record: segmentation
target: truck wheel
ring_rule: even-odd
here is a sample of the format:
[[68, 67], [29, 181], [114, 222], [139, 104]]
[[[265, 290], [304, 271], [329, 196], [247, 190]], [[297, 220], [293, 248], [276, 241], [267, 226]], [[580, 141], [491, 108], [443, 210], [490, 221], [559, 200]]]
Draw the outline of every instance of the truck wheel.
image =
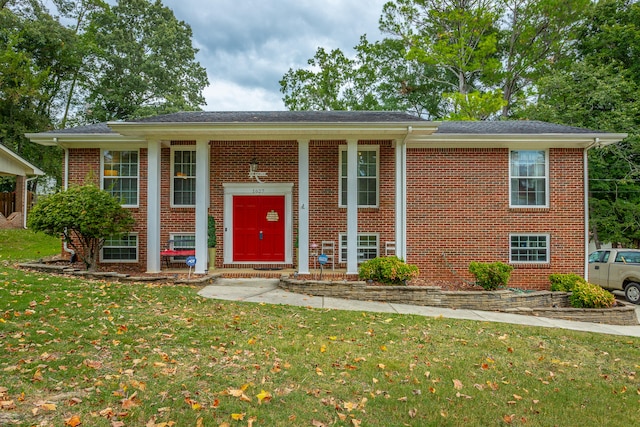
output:
[[625, 291], [625, 296], [627, 300], [628, 301], [635, 304], [640, 304], [640, 284], [633, 282], [631, 282], [626, 286]]

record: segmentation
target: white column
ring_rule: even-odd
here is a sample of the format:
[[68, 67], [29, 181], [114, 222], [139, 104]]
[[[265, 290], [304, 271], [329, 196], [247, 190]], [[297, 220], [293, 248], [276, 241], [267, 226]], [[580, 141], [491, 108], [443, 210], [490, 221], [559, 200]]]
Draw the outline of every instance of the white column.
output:
[[395, 152], [395, 230], [396, 256], [406, 260], [406, 145], [403, 140], [396, 141]]
[[160, 272], [161, 266], [160, 252], [162, 245], [160, 238], [161, 233], [160, 218], [160, 184], [161, 178], [160, 174], [161, 166], [161, 142], [158, 140], [149, 140], [147, 146], [148, 146], [147, 155], [148, 170], [147, 177], [147, 272], [152, 273]]
[[206, 274], [208, 261], [208, 219], [209, 197], [209, 173], [210, 153], [208, 140], [204, 139], [196, 140], [196, 194], [195, 217], [195, 228], [196, 264], [194, 274]]
[[358, 262], [357, 243], [358, 221], [358, 178], [357, 174], [358, 168], [358, 149], [357, 140], [352, 139], [347, 141], [347, 269], [346, 274], [358, 274]]
[[298, 197], [299, 201], [298, 214], [298, 253], [299, 257], [298, 264], [298, 274], [309, 274], [309, 180], [309, 140], [298, 140]]

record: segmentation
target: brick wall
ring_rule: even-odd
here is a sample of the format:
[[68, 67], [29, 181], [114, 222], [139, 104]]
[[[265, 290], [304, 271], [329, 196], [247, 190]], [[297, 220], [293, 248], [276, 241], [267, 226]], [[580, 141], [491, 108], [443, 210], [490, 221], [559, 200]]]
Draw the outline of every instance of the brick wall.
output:
[[[472, 280], [467, 268], [471, 261], [509, 261], [509, 233], [550, 233], [551, 263], [536, 265], [516, 265], [510, 285], [523, 288], [548, 289], [548, 274], [561, 272], [582, 274], [584, 247], [583, 174], [582, 149], [549, 149], [550, 207], [541, 209], [510, 209], [509, 204], [508, 149], [438, 149], [420, 148], [407, 150], [407, 261], [418, 265], [424, 278], [432, 280]], [[294, 183], [293, 198], [293, 240], [297, 235], [298, 174], [296, 141], [211, 141], [210, 146], [210, 213], [215, 217], [218, 228], [217, 266], [221, 268], [223, 260], [224, 236], [222, 229], [224, 209], [224, 183], [246, 183], [255, 182], [248, 174], [250, 159], [257, 157], [260, 172], [268, 172], [264, 182]], [[338, 234], [346, 231], [346, 208], [339, 208], [339, 148], [345, 141], [312, 140], [309, 145], [310, 157], [310, 244], [328, 240], [335, 242], [337, 261], [339, 246]], [[383, 256], [385, 242], [394, 240], [395, 202], [395, 170], [394, 149], [391, 141], [359, 141], [359, 144], [378, 144], [380, 152], [379, 207], [358, 210], [358, 233], [379, 233], [380, 252]], [[193, 207], [171, 207], [171, 150], [167, 147], [161, 150], [161, 204], [162, 226], [161, 242], [167, 242], [171, 233], [194, 232], [195, 211]], [[99, 183], [100, 149], [70, 149], [70, 184], [80, 184], [89, 180]], [[140, 206], [131, 210], [138, 223], [134, 231], [138, 232], [140, 270], [146, 269], [147, 150], [140, 149]], [[175, 145], [195, 145], [189, 141], [176, 141]]]
[[584, 253], [584, 215], [583, 152], [579, 149], [549, 149], [550, 208], [510, 209], [509, 202], [508, 149], [421, 149], [408, 149], [407, 174], [407, 209], [408, 261], [419, 265], [422, 276], [434, 280], [472, 280], [467, 268], [471, 261], [492, 262], [496, 261], [509, 262], [509, 233], [550, 233], [550, 264], [528, 265], [514, 265], [510, 286], [534, 289], [548, 289], [548, 275], [552, 273], [583, 273]]
[[[309, 211], [310, 231], [309, 242], [319, 244], [323, 241], [334, 241], [336, 250], [336, 263], [339, 259], [339, 233], [346, 233], [347, 209], [338, 207], [339, 203], [339, 145], [346, 145], [346, 141], [311, 141], [309, 150], [310, 160], [310, 204]], [[379, 233], [380, 255], [384, 255], [384, 242], [395, 240], [394, 234], [395, 208], [395, 168], [394, 151], [391, 141], [360, 141], [358, 145], [379, 145], [380, 164], [379, 177], [379, 206], [375, 208], [364, 208], [358, 210], [358, 233]], [[346, 267], [346, 263], [341, 263], [341, 267]]]

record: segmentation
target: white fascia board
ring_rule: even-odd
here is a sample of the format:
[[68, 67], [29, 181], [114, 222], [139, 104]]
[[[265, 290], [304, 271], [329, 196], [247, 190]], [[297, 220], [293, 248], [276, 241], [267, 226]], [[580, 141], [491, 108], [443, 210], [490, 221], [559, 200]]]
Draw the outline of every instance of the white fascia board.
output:
[[346, 139], [350, 138], [367, 139], [392, 139], [403, 138], [410, 132], [422, 135], [429, 135], [437, 130], [437, 123], [431, 122], [358, 123], [217, 123], [132, 123], [114, 122], [108, 124], [112, 129], [124, 135], [143, 138], [180, 139], [194, 139], [200, 137], [205, 137], [211, 140], [244, 140], [248, 139], [269, 140], [326, 139]]
[[126, 137], [116, 133], [110, 134], [101, 134], [97, 133], [89, 134], [84, 134], [44, 133], [25, 134], [25, 136], [33, 142], [41, 145], [50, 146], [58, 146], [62, 148], [94, 148], [98, 147], [105, 148], [143, 148], [147, 146], [146, 139]]
[[407, 140], [407, 147], [412, 148], [505, 148], [521, 146], [544, 149], [553, 147], [576, 148], [590, 148], [594, 146], [603, 146], [612, 144], [620, 141], [627, 137], [627, 134], [597, 133], [586, 133], [582, 134], [437, 134], [425, 137], [410, 135]]
[[30, 176], [35, 175], [42, 176], [46, 174], [40, 169], [24, 159], [0, 143], [0, 160], [3, 160], [0, 163], [2, 171], [12, 175], [25, 176]]

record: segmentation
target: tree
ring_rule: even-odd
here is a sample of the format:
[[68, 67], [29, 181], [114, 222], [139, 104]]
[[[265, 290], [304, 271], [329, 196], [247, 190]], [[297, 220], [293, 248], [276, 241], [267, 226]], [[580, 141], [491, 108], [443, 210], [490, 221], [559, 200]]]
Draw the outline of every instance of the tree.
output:
[[40, 231], [50, 235], [57, 236], [62, 235], [65, 241], [85, 264], [88, 270], [96, 270], [98, 257], [106, 238], [129, 232], [133, 228], [134, 220], [129, 210], [123, 208], [118, 200], [109, 193], [92, 184], [80, 186], [72, 186], [67, 190], [42, 198], [34, 207], [28, 216], [28, 226], [35, 231]]
[[314, 57], [308, 61], [309, 68], [288, 71], [280, 81], [281, 91], [284, 95], [285, 106], [291, 110], [370, 110], [409, 111], [419, 116], [432, 119], [442, 116], [443, 99], [440, 95], [443, 89], [437, 78], [437, 71], [434, 67], [416, 60], [407, 59], [407, 49], [400, 40], [386, 39], [372, 43], [363, 35], [355, 49], [355, 59], [349, 59], [339, 48], [328, 52], [323, 48], [318, 48]]
[[590, 217], [592, 236], [597, 245], [601, 242], [615, 242], [636, 247], [640, 242], [640, 90], [637, 83], [630, 78], [630, 73], [616, 63], [605, 65], [583, 61], [573, 65], [571, 69], [557, 72], [540, 79], [538, 83], [538, 97], [535, 104], [517, 113], [519, 117], [588, 128], [603, 131], [626, 132], [630, 135], [620, 143], [601, 148], [592, 148], [589, 153]]
[[576, 30], [590, 9], [590, 0], [503, 0], [503, 11], [500, 22], [501, 31], [498, 47], [500, 53], [502, 66], [499, 73], [504, 102], [501, 117], [510, 117], [513, 107], [525, 101], [526, 95], [525, 90], [532, 88], [538, 79], [556, 69], [562, 69], [575, 59], [572, 48], [576, 39]]
[[[10, 9], [8, 5], [0, 9], [0, 143], [4, 144], [29, 161], [37, 165], [51, 176], [60, 176], [61, 158], [60, 150], [54, 147], [42, 147], [32, 143], [23, 136], [25, 132], [43, 131], [52, 127], [52, 117], [56, 112], [57, 100], [61, 92], [62, 84], [75, 66], [75, 39], [73, 34], [39, 7], [39, 2], [20, 4], [23, 8]], [[26, 5], [33, 6], [25, 9]]]
[[205, 103], [201, 92], [208, 84], [206, 71], [195, 59], [196, 49], [191, 45], [192, 32], [189, 25], [176, 19], [172, 11], [159, 0], [120, 0], [114, 7], [104, 4], [99, 10], [90, 12], [91, 22], [88, 32], [95, 45], [95, 72], [88, 90], [87, 102], [90, 106], [85, 112], [86, 120], [94, 122], [132, 118], [176, 111], [197, 109]]

